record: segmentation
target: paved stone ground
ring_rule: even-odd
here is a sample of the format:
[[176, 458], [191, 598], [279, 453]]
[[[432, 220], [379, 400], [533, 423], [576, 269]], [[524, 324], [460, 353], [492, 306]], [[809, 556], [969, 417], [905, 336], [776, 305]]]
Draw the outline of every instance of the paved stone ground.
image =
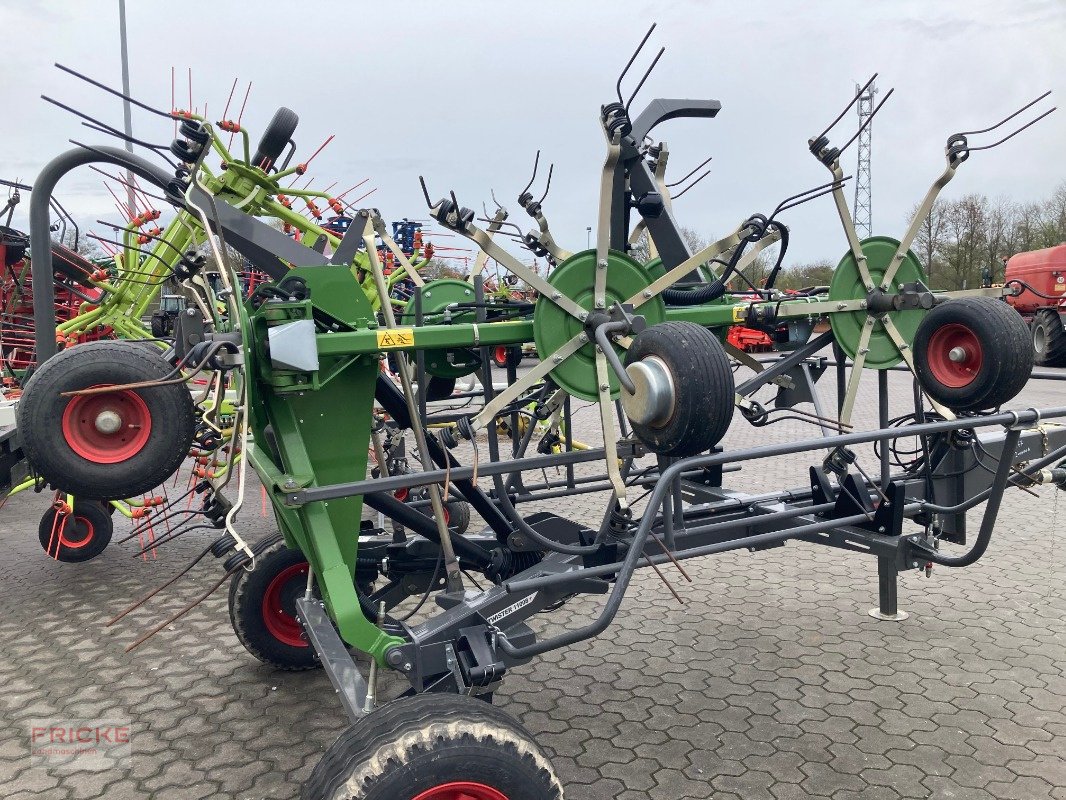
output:
[[[685, 584], [667, 570], [687, 603], [679, 607], [652, 573], [639, 575], [615, 625], [600, 639], [548, 655], [512, 673], [497, 702], [524, 723], [550, 753], [571, 798], [763, 800], [916, 798], [1066, 800], [1066, 597], [1066, 549], [1061, 526], [1066, 507], [1058, 492], [1042, 489], [1038, 499], [1016, 491], [1009, 496], [987, 557], [972, 568], [903, 576], [899, 602], [912, 616], [903, 623], [877, 622], [865, 613], [876, 601], [876, 566], [871, 558], [798, 543], [753, 555], [743, 552], [688, 563], [695, 583]], [[7, 798], [287, 798], [296, 796], [299, 784], [346, 723], [322, 673], [283, 674], [257, 663], [239, 645], [228, 622], [224, 589], [179, 623], [129, 655], [122, 650], [136, 635], [212, 583], [222, 573], [213, 560], [114, 629], [104, 629], [106, 618], [189, 560], [209, 542], [195, 533], [161, 550], [158, 561], [136, 561], [129, 546], [112, 546], [97, 560], [76, 566], [46, 559], [36, 539], [37, 520], [49, 502], [45, 496], [17, 496], [0, 511], [4, 548], [0, 561], [0, 783]], [[128, 770], [58, 772], [32, 767], [28, 755], [30, 718], [125, 717], [133, 724], [133, 755]], [[811, 455], [753, 464], [729, 481], [754, 491], [803, 484]], [[814, 430], [791, 422], [756, 430], [738, 420], [727, 438], [730, 447], [810, 437]], [[579, 624], [599, 606], [593, 601], [578, 601], [536, 623], [543, 632]], [[579, 496], [551, 502], [552, 510], [592, 522], [602, 513], [602, 497]], [[1061, 405], [1063, 384], [1031, 385], [1016, 405]], [[255, 536], [273, 527], [254, 499], [240, 524]], [[860, 405], [862, 426], [873, 423], [873, 380], [869, 378]], [[595, 414], [591, 409], [579, 413], [576, 435], [595, 438]], [[904, 410], [910, 387], [904, 375], [891, 376], [899, 412]], [[399, 693], [402, 684], [389, 679], [384, 693]]]

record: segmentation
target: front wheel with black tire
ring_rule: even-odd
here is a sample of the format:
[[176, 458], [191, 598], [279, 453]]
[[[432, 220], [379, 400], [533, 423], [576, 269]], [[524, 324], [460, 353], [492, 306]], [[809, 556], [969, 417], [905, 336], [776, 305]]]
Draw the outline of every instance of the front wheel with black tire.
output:
[[326, 752], [303, 787], [302, 800], [562, 800], [564, 790], [546, 755], [525, 729], [499, 709], [471, 697], [440, 694], [422, 694], [388, 703], [346, 730]]
[[626, 355], [625, 365], [637, 391], [632, 394], [622, 387], [621, 402], [636, 434], [652, 451], [662, 455], [677, 457], [691, 456], [708, 450], [719, 442], [729, 428], [734, 408], [735, 383], [729, 360], [719, 339], [704, 327], [691, 322], [659, 322], [636, 335]]
[[[17, 425], [26, 457], [41, 478], [66, 493], [95, 500], [116, 500], [147, 493], [173, 475], [189, 453], [194, 434], [195, 411], [188, 387], [183, 383], [166, 383], [175, 376], [171, 365], [141, 342], [101, 341], [82, 344], [53, 356], [37, 369], [25, 386], [17, 411]], [[141, 388], [122, 388], [130, 384], [142, 384]], [[94, 390], [87, 394], [70, 394], [84, 390]]]
[[1033, 318], [1031, 325], [1032, 340], [1035, 364], [1046, 367], [1066, 367], [1066, 329], [1058, 312], [1052, 309], [1041, 309]]
[[241, 569], [233, 576], [229, 591], [229, 611], [232, 626], [239, 641], [257, 660], [282, 670], [299, 672], [321, 666], [297, 618], [296, 600], [305, 593], [309, 566], [305, 556], [298, 550], [289, 549], [281, 541], [256, 556], [254, 570]]
[[50, 558], [67, 563], [78, 563], [90, 560], [101, 554], [111, 541], [113, 530], [113, 523], [107, 506], [96, 501], [75, 498], [70, 512], [51, 507], [42, 517], [39, 524], [39, 539], [42, 547]]
[[1017, 311], [1001, 300], [978, 296], [945, 301], [927, 313], [917, 329], [913, 345], [915, 372], [920, 385], [930, 398], [956, 412], [979, 411], [997, 407], [1015, 398], [1028, 381], [1033, 368], [1034, 356], [1029, 328]]

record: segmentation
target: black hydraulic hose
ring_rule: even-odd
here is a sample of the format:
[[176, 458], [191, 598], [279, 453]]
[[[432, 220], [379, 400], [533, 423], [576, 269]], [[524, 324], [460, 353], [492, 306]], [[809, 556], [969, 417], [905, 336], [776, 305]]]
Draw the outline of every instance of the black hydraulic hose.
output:
[[35, 359], [38, 366], [57, 353], [56, 341], [55, 300], [52, 269], [50, 224], [50, 201], [56, 185], [67, 173], [82, 165], [98, 162], [111, 163], [129, 170], [145, 180], [165, 189], [174, 177], [147, 160], [118, 148], [100, 145], [91, 149], [79, 147], [62, 153], [46, 164], [34, 183], [34, 190], [31, 196], [29, 214], [31, 259], [31, 275], [34, 287], [33, 298], [35, 333]]
[[764, 283], [764, 288], [768, 290], [773, 288], [777, 277], [782, 267], [784, 258], [787, 251], [789, 239], [789, 231], [787, 226], [775, 221], [770, 221], [768, 225], [779, 232], [780, 236], [780, 246], [777, 260], [773, 267], [767, 276]]
[[678, 289], [670, 288], [663, 290], [662, 296], [667, 305], [674, 306], [691, 306], [711, 302], [720, 298], [725, 294], [727, 281], [731, 278], [748, 242], [744, 240], [736, 248], [727, 266], [720, 277], [711, 283], [702, 285], [694, 289]]
[[1010, 475], [1013, 457], [1022, 431], [1016, 427], [1008, 430], [1003, 445], [1002, 455], [993, 480], [978, 535], [972, 548], [965, 554], [958, 556], [950, 556], [918, 545], [918, 551], [930, 562], [949, 567], [962, 567], [971, 565], [980, 559], [987, 550], [997, 518], [1003, 495]]

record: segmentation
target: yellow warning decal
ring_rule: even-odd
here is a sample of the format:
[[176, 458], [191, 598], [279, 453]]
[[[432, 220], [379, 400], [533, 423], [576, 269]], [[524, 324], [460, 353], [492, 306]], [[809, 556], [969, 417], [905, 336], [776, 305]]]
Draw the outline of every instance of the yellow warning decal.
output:
[[732, 307], [732, 314], [733, 322], [735, 323], [743, 321], [746, 315], [747, 307], [742, 305]]
[[404, 328], [402, 329], [379, 329], [376, 333], [378, 347], [382, 349], [392, 348], [413, 347], [415, 342], [414, 329]]

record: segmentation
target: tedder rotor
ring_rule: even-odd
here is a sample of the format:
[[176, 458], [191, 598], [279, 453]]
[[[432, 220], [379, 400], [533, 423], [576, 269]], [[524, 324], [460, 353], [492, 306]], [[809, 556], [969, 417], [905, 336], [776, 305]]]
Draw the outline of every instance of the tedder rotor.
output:
[[[169, 378], [130, 355], [113, 385], [100, 387], [88, 345], [47, 361], [27, 387], [20, 414], [63, 410], [100, 394], [125, 397], [140, 416], [131, 463], [191, 420], [162, 403], [192, 373], [212, 374], [235, 395], [232, 431], [247, 458], [218, 492], [232, 495], [215, 555], [224, 556], [235, 632], [254, 656], [283, 669], [324, 668], [352, 722], [311, 773], [304, 797], [423, 800], [559, 798], [563, 790], [543, 751], [527, 732], [488, 702], [511, 669], [541, 654], [600, 635], [615, 618], [635, 572], [736, 549], [758, 550], [796, 540], [876, 557], [880, 618], [900, 620], [895, 579], [905, 569], [973, 564], [986, 552], [1007, 486], [1066, 485], [1066, 408], [1002, 411], [1031, 376], [1032, 355], [1025, 323], [1002, 299], [1011, 289], [934, 292], [909, 244], [940, 190], [978, 147], [968, 139], [1005, 125], [948, 138], [945, 166], [903, 237], [858, 238], [844, 199], [840, 152], [824, 132], [809, 140], [810, 152], [832, 173], [830, 182], [782, 201], [770, 214], [751, 214], [713, 243], [693, 253], [680, 232], [666, 175], [669, 150], [651, 134], [672, 118], [717, 118], [717, 100], [654, 99], [633, 115], [618, 83], [618, 96], [599, 110], [605, 145], [594, 248], [571, 252], [559, 245], [528, 185], [518, 200], [538, 227], [519, 239], [555, 266], [545, 278], [499, 244], [508, 213], [481, 218], [452, 194], [427, 204], [435, 222], [475, 243], [481, 253], [469, 281], [437, 280], [416, 284], [411, 302], [394, 309], [376, 243], [385, 226], [377, 209], [360, 208], [330, 254], [304, 246], [234, 208], [199, 171], [213, 126], [191, 119], [182, 126], [183, 166], [175, 176], [134, 160], [139, 173], [198, 221], [232, 284], [231, 247], [273, 278], [242, 303], [227, 295], [227, 324], [179, 316]], [[773, 287], [784, 253], [760, 285], [746, 271], [770, 245], [786, 248], [790, 231], [779, 219], [789, 208], [825, 194], [834, 199], [848, 246], [829, 288], [787, 295]], [[759, 494], [728, 486], [728, 475], [763, 459], [820, 451], [793, 486]], [[751, 425], [764, 426], [786, 413], [813, 424], [819, 436], [728, 451], [720, 446], [736, 410]], [[272, 502], [281, 534], [252, 545], [236, 531], [250, 461]], [[118, 456], [111, 466], [72, 461], [63, 469], [36, 467], [52, 485], [91, 480], [101, 498], [127, 495], [130, 464]], [[789, 351], [765, 364], [724, 344], [730, 325], [785, 333]], [[597, 525], [546, 512], [522, 513], [527, 503], [584, 492], [608, 498]], [[916, 384], [913, 413], [899, 426], [888, 420], [888, 370], [910, 370]], [[484, 264], [491, 258], [535, 292], [534, 300], [486, 297]], [[519, 374], [512, 362], [500, 389], [492, 382], [494, 350], [533, 343], [540, 361]], [[478, 377], [473, 406], [440, 410], [433, 381]], [[878, 376], [878, 428], [856, 431], [853, 421], [862, 376]], [[573, 440], [572, 402], [596, 405], [602, 439], [580, 446]], [[452, 496], [466, 500], [486, 524], [482, 532], [458, 536], [446, 513]], [[819, 352], [835, 350], [837, 403], [826, 406], [815, 384], [829, 363]], [[529, 621], [567, 605], [562, 631], [538, 636]], [[385, 669], [403, 677], [405, 696], [385, 703], [378, 687]], [[920, 458], [893, 462], [893, 442], [904, 436], [920, 441]], [[109, 437], [106, 409], [85, 416], [86, 436]], [[350, 267], [358, 253], [378, 294], [373, 305]], [[389, 535], [364, 520], [364, 505], [403, 526]], [[601, 593], [607, 600], [583, 619], [577, 597]], [[414, 468], [398, 455], [396, 440], [410, 435]], [[647, 232], [651, 257], [638, 260], [631, 243]], [[877, 466], [864, 470], [859, 448], [877, 446]], [[966, 511], [985, 505], [975, 536], [967, 527]], [[777, 391], [774, 409], [753, 398], [764, 387]], [[41, 378], [61, 358], [65, 377]], [[369, 658], [369, 672], [355, 664], [352, 649]], [[945, 542], [967, 547], [949, 556]]]

